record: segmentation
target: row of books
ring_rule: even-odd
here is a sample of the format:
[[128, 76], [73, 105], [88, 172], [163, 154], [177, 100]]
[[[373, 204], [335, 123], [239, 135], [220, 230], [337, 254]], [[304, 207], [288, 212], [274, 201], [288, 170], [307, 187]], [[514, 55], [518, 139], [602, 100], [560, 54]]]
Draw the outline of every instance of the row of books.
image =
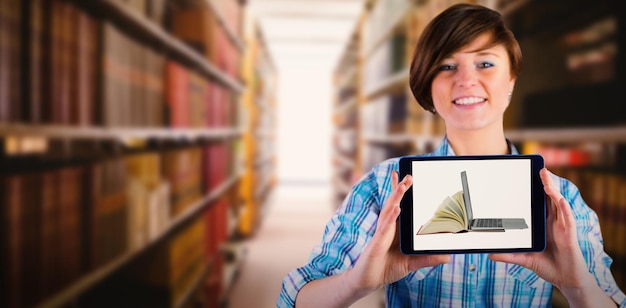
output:
[[360, 111], [360, 124], [362, 133], [378, 135], [392, 133], [404, 133], [404, 123], [406, 122], [408, 101], [406, 92], [395, 93], [379, 97], [369, 102], [362, 107]]
[[406, 57], [407, 53], [407, 40], [405, 31], [396, 31], [389, 40], [385, 41], [373, 51], [373, 53], [366, 59], [363, 70], [362, 76], [364, 93], [368, 94], [371, 93], [384, 82], [390, 78], [395, 74], [403, 70], [408, 64]]
[[363, 46], [366, 51], [372, 50], [377, 43], [377, 41], [393, 26], [392, 21], [397, 20], [405, 13], [409, 5], [408, 1], [404, 0], [378, 0], [380, 1], [375, 1], [374, 6], [371, 10], [364, 25], [363, 38]]
[[234, 154], [230, 145], [224, 142], [198, 147], [168, 150], [162, 153], [150, 152], [110, 158], [92, 163], [2, 176], [0, 189], [2, 198], [0, 216], [2, 223], [2, 279], [3, 283], [2, 306], [8, 307], [30, 306], [67, 286], [84, 274], [100, 267], [125, 253], [138, 250], [159, 237], [169, 227], [172, 220], [226, 180]]
[[228, 261], [223, 247], [229, 239], [226, 222], [229, 212], [233, 210], [232, 204], [236, 203], [235, 193], [238, 189], [234, 186], [220, 197], [207, 206], [205, 210], [178, 229], [166, 241], [160, 242], [148, 253], [140, 255], [126, 266], [124, 270], [79, 297], [75, 302], [78, 307], [185, 307], [222, 307], [223, 299], [228, 286], [224, 285], [225, 277], [225, 266]]
[[[220, 24], [217, 16], [214, 11], [207, 3], [207, 1], [199, 1], [186, 6], [174, 8], [171, 13], [171, 20], [170, 29], [171, 33], [204, 56], [206, 60], [212, 63], [223, 72], [236, 80], [240, 80], [240, 65], [241, 53], [232, 40], [230, 39], [224, 26]], [[239, 9], [229, 9], [230, 14], [236, 18], [228, 24], [241, 24]], [[236, 1], [224, 1], [232, 4], [223, 6], [229, 7], [237, 5]]]
[[[91, 75], [100, 75], [99, 97], [93, 95], [83, 103], [88, 106], [101, 99], [100, 104], [95, 106], [95, 123], [104, 126], [142, 127], [159, 127], [173, 124], [174, 120], [165, 116], [165, 93], [169, 93], [174, 90], [166, 87], [170, 85], [163, 81], [169, 79], [169, 71], [165, 71], [165, 66], [169, 61], [161, 54], [157, 53], [127, 36], [117, 27], [109, 21], [103, 21], [99, 26], [101, 30], [101, 45], [97, 48], [101, 53], [101, 59], [95, 59], [102, 63], [100, 72]], [[89, 35], [95, 38], [99, 37], [96, 27]], [[97, 83], [92, 81], [90, 84], [91, 88], [98, 87]], [[168, 107], [178, 102], [167, 100]], [[186, 86], [191, 88], [191, 82]], [[78, 56], [84, 55], [79, 51]]]
[[[66, 0], [30, 0], [26, 1], [8, 0], [2, 2], [0, 38], [0, 122], [94, 126], [153, 127], [171, 126], [178, 127], [204, 127], [231, 124], [231, 119], [227, 111], [232, 109], [233, 97], [229, 90], [130, 37], [110, 21], [98, 19]], [[233, 77], [237, 76], [239, 54], [225, 36], [223, 28], [214, 25], [204, 30], [216, 32], [215, 37], [211, 36], [214, 51], [208, 60]], [[172, 32], [173, 36], [182, 36], [186, 33]]]
[[236, 124], [236, 106], [232, 101], [232, 94], [227, 90], [210, 81], [206, 80], [196, 72], [192, 71], [177, 63], [169, 60], [166, 64], [166, 79], [167, 89], [166, 94], [168, 103], [166, 112], [170, 127], [184, 128], [185, 127], [228, 127]]
[[602, 160], [606, 158], [602, 156], [602, 148], [590, 147], [582, 148], [570, 146], [542, 144], [538, 142], [527, 141], [524, 142], [521, 150], [526, 153], [536, 153], [543, 156], [545, 164], [548, 168], [557, 167], [577, 167], [597, 165], [602, 164]]

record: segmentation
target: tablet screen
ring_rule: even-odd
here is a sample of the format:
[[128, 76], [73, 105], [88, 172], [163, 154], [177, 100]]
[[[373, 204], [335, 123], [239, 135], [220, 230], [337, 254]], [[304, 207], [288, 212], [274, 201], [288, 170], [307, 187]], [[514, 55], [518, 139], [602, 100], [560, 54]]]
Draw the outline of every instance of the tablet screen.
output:
[[406, 193], [401, 203], [401, 244], [403, 252], [411, 254], [416, 253], [452, 253], [485, 252], [540, 251], [545, 247], [545, 194], [539, 176], [539, 171], [543, 165], [542, 156], [534, 155], [470, 156], [402, 158], [400, 171], [401, 177], [408, 173], [413, 175], [413, 185]]

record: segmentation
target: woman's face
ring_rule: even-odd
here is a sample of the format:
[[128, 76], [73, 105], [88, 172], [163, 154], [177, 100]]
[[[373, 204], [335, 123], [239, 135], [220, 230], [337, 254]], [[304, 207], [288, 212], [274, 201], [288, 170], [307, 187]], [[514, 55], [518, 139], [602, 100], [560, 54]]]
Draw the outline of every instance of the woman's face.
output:
[[510, 74], [510, 66], [508, 54], [505, 48], [501, 45], [486, 48], [491, 35], [487, 33], [478, 37], [469, 44], [442, 61], [439, 66], [439, 70], [432, 83], [432, 94], [434, 105], [438, 114], [445, 120], [447, 130], [478, 130], [502, 125], [503, 115], [509, 103], [509, 95], [513, 89], [515, 80]]

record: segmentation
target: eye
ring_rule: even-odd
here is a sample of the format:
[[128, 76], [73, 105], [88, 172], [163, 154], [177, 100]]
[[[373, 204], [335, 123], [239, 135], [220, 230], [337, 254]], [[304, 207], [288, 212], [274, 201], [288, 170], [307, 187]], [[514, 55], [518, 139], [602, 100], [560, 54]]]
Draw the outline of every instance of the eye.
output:
[[494, 65], [493, 63], [485, 61], [481, 62], [480, 61], [477, 65], [478, 68], [486, 68], [493, 67]]
[[456, 65], [452, 64], [444, 64], [440, 65], [438, 70], [441, 71], [448, 71], [456, 69]]

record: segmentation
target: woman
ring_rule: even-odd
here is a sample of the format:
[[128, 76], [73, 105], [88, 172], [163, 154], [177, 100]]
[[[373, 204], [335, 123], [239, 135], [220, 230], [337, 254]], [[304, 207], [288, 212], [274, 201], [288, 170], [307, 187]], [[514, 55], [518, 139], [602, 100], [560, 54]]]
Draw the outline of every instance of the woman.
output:
[[[609, 268], [612, 261], [604, 252], [597, 215], [585, 204], [573, 183], [542, 170], [541, 177], [547, 196], [547, 247], [542, 253], [510, 254], [474, 254], [415, 256], [404, 256], [399, 250], [396, 233], [396, 220], [400, 212], [399, 201], [413, 181], [409, 175], [397, 183], [398, 157], [375, 165], [353, 188], [341, 207], [327, 225], [322, 243], [314, 248], [307, 264], [293, 271], [284, 279], [277, 305], [281, 307], [345, 307], [381, 287], [386, 287], [386, 302], [389, 307], [441, 306], [458, 307], [469, 305], [484, 306], [522, 306], [541, 307], [550, 305], [553, 284], [563, 293], [572, 306], [610, 307], [618, 305], [626, 306], [625, 295], [616, 285]], [[445, 120], [446, 134], [438, 149], [426, 155], [446, 156], [459, 155], [518, 154], [516, 149], [504, 136], [503, 115], [509, 103], [517, 76], [521, 69], [521, 54], [519, 46], [513, 35], [505, 26], [500, 13], [479, 5], [459, 4], [450, 7], [432, 20], [421, 35], [411, 66], [410, 86], [417, 100], [425, 109], [440, 115]]]

